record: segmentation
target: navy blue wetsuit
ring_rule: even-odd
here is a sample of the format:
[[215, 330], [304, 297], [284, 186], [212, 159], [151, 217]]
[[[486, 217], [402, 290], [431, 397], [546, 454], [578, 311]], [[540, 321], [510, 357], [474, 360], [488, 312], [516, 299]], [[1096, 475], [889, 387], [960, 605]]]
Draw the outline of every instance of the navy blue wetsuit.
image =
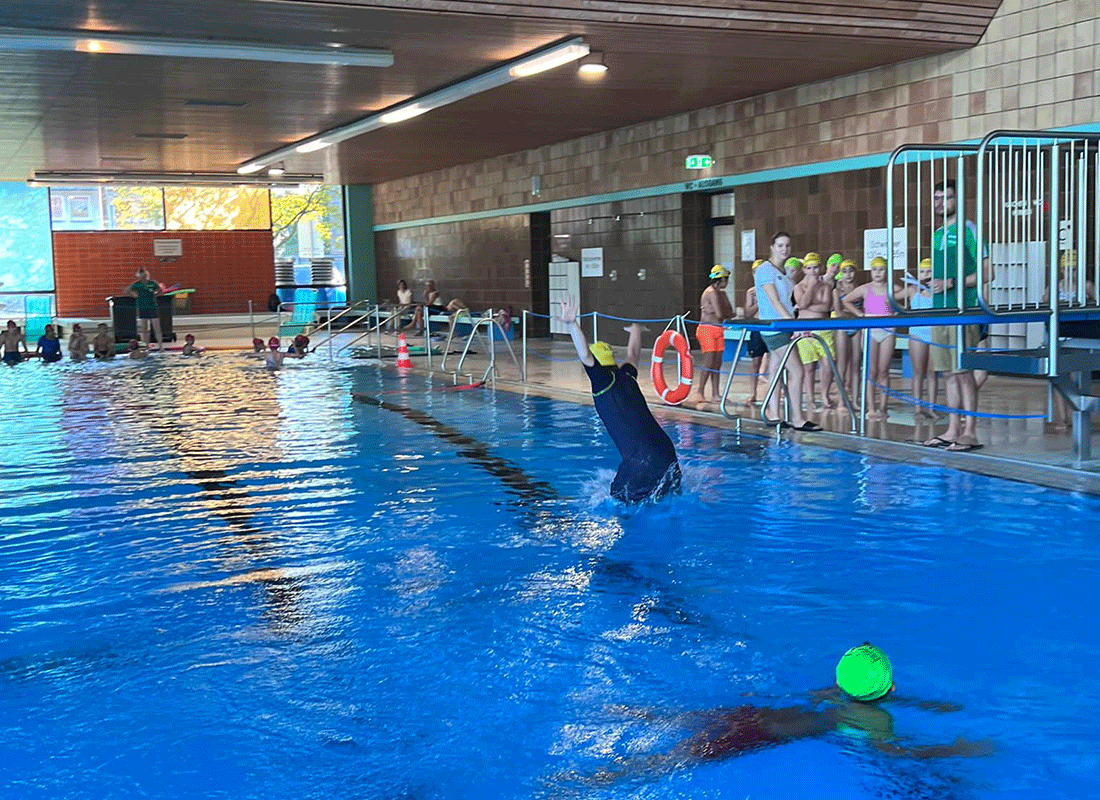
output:
[[618, 367], [606, 367], [598, 363], [584, 367], [591, 381], [595, 408], [623, 459], [611, 486], [611, 496], [630, 504], [679, 490], [681, 475], [673, 443], [651, 414], [637, 383], [637, 369], [628, 363]]
[[37, 344], [40, 349], [43, 362], [48, 363], [56, 362], [61, 360], [60, 340], [56, 338], [51, 339], [43, 335], [38, 340]]

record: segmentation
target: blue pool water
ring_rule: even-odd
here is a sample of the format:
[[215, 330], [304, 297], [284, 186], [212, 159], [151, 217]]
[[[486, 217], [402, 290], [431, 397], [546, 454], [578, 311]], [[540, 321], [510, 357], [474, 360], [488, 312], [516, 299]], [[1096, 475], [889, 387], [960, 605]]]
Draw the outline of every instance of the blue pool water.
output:
[[[10, 403], [0, 486], [0, 787], [1, 798], [667, 798], [1076, 798], [1100, 796], [1100, 639], [1096, 632], [1100, 499], [926, 466], [913, 466], [665, 421], [685, 464], [685, 495], [630, 511], [601, 498], [618, 460], [591, 408], [485, 390], [452, 392], [420, 375], [401, 377], [373, 366], [299, 362], [274, 375], [239, 355], [0, 370], [0, 390]], [[838, 655], [866, 638], [886, 649], [894, 662], [899, 695], [962, 704], [953, 714], [891, 705], [895, 742], [904, 746], [990, 740], [994, 752], [987, 757], [917, 760], [883, 754], [862, 734], [835, 732], [701, 765], [661, 759], [689, 734], [686, 712], [732, 707], [801, 705], [809, 691], [829, 685]]]

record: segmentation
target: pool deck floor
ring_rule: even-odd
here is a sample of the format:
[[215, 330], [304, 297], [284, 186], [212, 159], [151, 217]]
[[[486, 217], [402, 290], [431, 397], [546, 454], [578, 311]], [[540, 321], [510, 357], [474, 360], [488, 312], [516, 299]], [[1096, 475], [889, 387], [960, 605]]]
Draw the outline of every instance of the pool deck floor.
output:
[[[1039, 415], [1047, 414], [1048, 393], [1045, 381], [991, 374], [980, 391], [978, 412], [1010, 418], [978, 418], [977, 433], [983, 449], [967, 453], [954, 453], [914, 444], [943, 432], [948, 422], [915, 418], [912, 405], [892, 397], [885, 421], [868, 421], [865, 436], [850, 433], [851, 416], [836, 410], [807, 410], [807, 416], [825, 429], [818, 433], [782, 432], [781, 436], [824, 446], [869, 453], [915, 463], [934, 464], [1077, 491], [1100, 494], [1100, 460], [1090, 461], [1075, 469], [1072, 433], [1059, 431]], [[587, 377], [577, 361], [571, 342], [562, 338], [528, 340], [526, 383], [503, 342], [496, 342], [496, 388], [508, 391], [553, 397], [577, 403], [591, 403]], [[766, 436], [779, 436], [775, 428], [760, 421], [759, 407], [745, 404], [751, 388], [748, 377], [734, 376], [723, 416], [715, 402], [696, 406], [693, 397], [676, 407], [665, 405], [654, 392], [646, 365], [650, 356], [644, 347], [639, 384], [659, 419], [679, 419]], [[245, 349], [254, 335], [265, 339], [277, 332], [276, 320], [270, 314], [250, 320], [249, 315], [207, 315], [175, 318], [178, 347], [188, 331], [209, 349]], [[449, 381], [465, 385], [480, 380], [490, 362], [484, 340], [474, 342], [459, 375], [455, 375], [464, 341], [453, 341], [444, 371], [441, 354], [432, 358], [432, 371]], [[342, 362], [349, 352], [366, 360], [377, 356], [377, 336], [351, 344], [360, 333], [339, 333], [333, 343], [333, 354], [343, 347]], [[423, 336], [409, 336], [414, 371], [428, 371], [427, 357], [415, 350], [424, 346]], [[393, 363], [397, 337], [389, 333], [382, 335], [383, 363]], [[318, 360], [330, 357], [325, 333], [311, 333]], [[891, 382], [893, 390], [909, 393], [909, 380], [895, 374]], [[520, 339], [511, 341], [517, 360], [522, 360]], [[100, 320], [81, 320], [87, 332]], [[767, 385], [761, 380], [757, 395], [762, 399]], [[441, 351], [445, 342], [434, 338], [434, 349]], [[945, 403], [942, 382], [938, 402]], [[742, 359], [740, 370], [746, 370], [750, 362]], [[66, 334], [72, 322], [65, 320]], [[1100, 455], [1100, 440], [1094, 448]]]

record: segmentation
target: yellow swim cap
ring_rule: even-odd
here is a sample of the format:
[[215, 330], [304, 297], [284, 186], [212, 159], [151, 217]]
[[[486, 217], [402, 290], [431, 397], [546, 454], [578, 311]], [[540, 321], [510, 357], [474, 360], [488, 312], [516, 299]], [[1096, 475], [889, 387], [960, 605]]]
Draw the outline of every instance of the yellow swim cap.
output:
[[765, 259], [757, 259], [753, 262], [752, 267], [752, 269], [755, 270], [762, 264], [765, 262]]
[[858, 267], [856, 263], [853, 259], [844, 259], [841, 263], [835, 278], [836, 281], [840, 281], [845, 268], [850, 267], [854, 270]]
[[821, 257], [818, 253], [814, 252], [808, 252], [803, 259], [803, 264], [821, 264]]
[[589, 346], [589, 350], [600, 364], [604, 366], [614, 366], [616, 363], [612, 347], [604, 341], [595, 341]]
[[919, 262], [918, 269], [932, 269], [932, 258], [924, 258]]
[[886, 259], [880, 256], [877, 256], [872, 259], [869, 266], [871, 269], [878, 267], [884, 268], [887, 267], [887, 263]]
[[709, 277], [711, 280], [715, 280], [729, 277], [730, 272], [723, 264], [716, 264], [710, 269]]

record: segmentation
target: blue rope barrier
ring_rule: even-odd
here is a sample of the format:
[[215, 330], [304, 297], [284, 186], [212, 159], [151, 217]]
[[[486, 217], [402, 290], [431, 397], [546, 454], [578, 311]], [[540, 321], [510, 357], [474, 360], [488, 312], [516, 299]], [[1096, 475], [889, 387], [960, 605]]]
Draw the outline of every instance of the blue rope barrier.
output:
[[638, 319], [624, 318], [597, 312], [591, 312], [598, 317], [618, 321], [634, 323], [665, 323], [673, 321], [677, 317], [668, 318], [646, 319]]
[[992, 414], [981, 412], [971, 412], [920, 400], [916, 398], [886, 387], [868, 378], [869, 383], [876, 386], [890, 396], [904, 401], [908, 403], [944, 413], [987, 419], [1045, 419], [1047, 414], [1027, 415], [1010, 415]]

